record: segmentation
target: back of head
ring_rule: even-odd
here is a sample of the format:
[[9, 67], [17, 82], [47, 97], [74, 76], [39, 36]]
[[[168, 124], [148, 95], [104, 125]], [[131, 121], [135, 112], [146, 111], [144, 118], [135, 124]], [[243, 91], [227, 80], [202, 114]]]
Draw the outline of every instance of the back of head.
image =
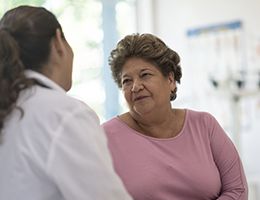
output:
[[[50, 42], [51, 38], [55, 35], [57, 28], [61, 29], [61, 27], [55, 16], [50, 12], [44, 8], [40, 7], [24, 6], [20, 6], [5, 13], [0, 22], [0, 31], [2, 32], [1, 37], [4, 33], [4, 38], [2, 38], [1, 42], [6, 41], [6, 43], [12, 45], [12, 42], [16, 42], [18, 46], [20, 59], [26, 70], [27, 69], [31, 69], [39, 71], [42, 66], [47, 60], [49, 55], [50, 49]], [[2, 43], [0, 47], [1, 49]]]
[[48, 61], [50, 53], [50, 43], [52, 38], [55, 34], [57, 29], [61, 29], [61, 27], [55, 16], [50, 12], [44, 8], [40, 7], [26, 6], [20, 6], [6, 12], [0, 21], [0, 132], [3, 126], [3, 122], [6, 117], [14, 108], [18, 97], [21, 90], [31, 86], [33, 82], [25, 77], [24, 72], [25, 69], [29, 69], [41, 72], [43, 67]]

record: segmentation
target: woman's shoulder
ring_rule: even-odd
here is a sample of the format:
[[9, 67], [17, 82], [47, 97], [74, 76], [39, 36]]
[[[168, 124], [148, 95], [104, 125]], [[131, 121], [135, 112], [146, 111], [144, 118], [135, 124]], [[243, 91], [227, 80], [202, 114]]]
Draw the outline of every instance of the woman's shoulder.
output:
[[201, 120], [205, 121], [214, 119], [214, 116], [210, 113], [206, 111], [201, 111], [190, 109], [186, 109], [186, 113], [189, 118], [193, 120]]
[[115, 129], [116, 127], [120, 126], [120, 120], [117, 118], [120, 116], [114, 116], [114, 117], [102, 123], [101, 125], [106, 131], [109, 130]]
[[47, 120], [51, 117], [60, 118], [58, 119], [63, 119], [70, 116], [79, 115], [80, 112], [83, 115], [89, 115], [94, 116], [94, 111], [84, 102], [78, 99], [61, 92], [36, 86], [24, 93], [19, 100], [18, 105], [25, 111], [26, 115], [32, 115], [36, 117], [41, 118], [45, 117]]
[[187, 125], [188, 123], [190, 127], [197, 128], [195, 127], [200, 128], [204, 130], [211, 130], [218, 124], [219, 124], [215, 117], [210, 113], [206, 111], [202, 111], [187, 109], [186, 112], [187, 117], [186, 115]]
[[125, 121], [125, 114], [121, 114], [121, 115], [116, 116], [101, 124], [101, 125], [104, 129], [106, 133], [117, 132], [123, 131], [127, 131], [129, 128], [126, 122]]

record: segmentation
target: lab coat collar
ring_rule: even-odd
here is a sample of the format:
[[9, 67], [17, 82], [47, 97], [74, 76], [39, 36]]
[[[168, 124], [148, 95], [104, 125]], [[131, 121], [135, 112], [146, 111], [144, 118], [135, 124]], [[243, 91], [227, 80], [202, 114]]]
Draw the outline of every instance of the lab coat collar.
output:
[[63, 88], [53, 81], [44, 75], [38, 72], [31, 70], [25, 70], [25, 75], [27, 78], [31, 78], [35, 79], [41, 83], [42, 84], [49, 88], [57, 90], [57, 91], [66, 92]]

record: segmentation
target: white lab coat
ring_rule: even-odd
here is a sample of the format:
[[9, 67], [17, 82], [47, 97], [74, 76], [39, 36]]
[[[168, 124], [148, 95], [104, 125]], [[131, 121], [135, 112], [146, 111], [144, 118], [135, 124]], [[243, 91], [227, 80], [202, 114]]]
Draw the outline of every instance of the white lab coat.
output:
[[17, 110], [13, 111], [6, 121], [3, 131], [3, 142], [0, 146], [0, 200], [128, 200], [132, 199], [125, 190], [121, 181], [113, 170], [112, 161], [110, 157], [104, 132], [100, 127], [98, 118], [94, 112], [85, 104], [73, 98], [69, 97], [61, 87], [46, 77], [33, 71], [26, 71], [26, 75], [36, 79], [48, 88], [37, 85], [21, 93], [17, 104], [24, 110], [24, 114], [21, 118], [21, 113]]

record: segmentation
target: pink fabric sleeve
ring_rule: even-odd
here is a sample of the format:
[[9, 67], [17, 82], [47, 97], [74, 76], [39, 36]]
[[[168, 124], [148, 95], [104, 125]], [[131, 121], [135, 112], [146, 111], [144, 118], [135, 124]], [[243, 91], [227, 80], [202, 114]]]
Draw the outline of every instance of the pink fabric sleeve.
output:
[[220, 196], [216, 200], [248, 200], [248, 192], [247, 183], [245, 175], [239, 155], [234, 145], [230, 139], [216, 120], [213, 116], [210, 120], [212, 124], [208, 127], [212, 127], [211, 134], [211, 146], [214, 159], [217, 167], [218, 167], [221, 179], [222, 185]]

